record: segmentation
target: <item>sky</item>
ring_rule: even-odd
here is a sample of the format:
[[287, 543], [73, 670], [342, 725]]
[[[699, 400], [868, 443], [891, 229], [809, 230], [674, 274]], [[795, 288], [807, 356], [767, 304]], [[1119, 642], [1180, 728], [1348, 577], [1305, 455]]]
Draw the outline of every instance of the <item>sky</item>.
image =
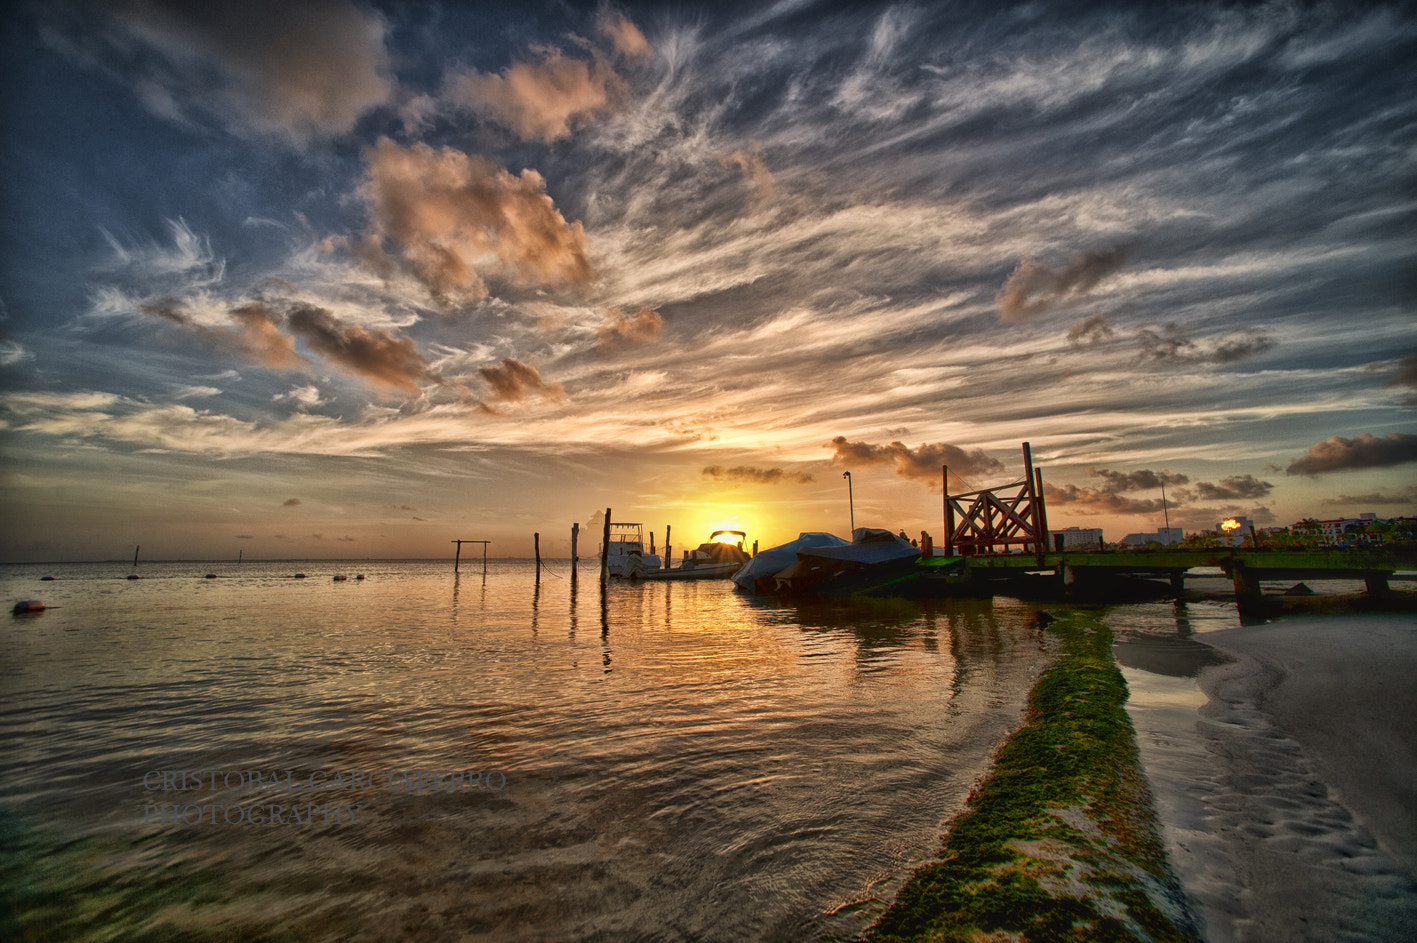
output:
[[685, 549], [728, 527], [767, 547], [812, 530], [848, 535], [852, 523], [941, 536], [941, 465], [955, 493], [1021, 480], [1023, 441], [1043, 471], [1050, 526], [1102, 527], [1108, 540], [1169, 525], [1197, 531], [1239, 514], [1264, 527], [1371, 512], [1383, 517], [1417, 514], [1417, 13], [1408, 3], [677, 2], [608, 4], [245, 0], [222, 5], [171, 0], [46, 0], [0, 13], [0, 560], [161, 559], [444, 557], [455, 539], [491, 539], [490, 556], [569, 555], [571, 528], [607, 508]]

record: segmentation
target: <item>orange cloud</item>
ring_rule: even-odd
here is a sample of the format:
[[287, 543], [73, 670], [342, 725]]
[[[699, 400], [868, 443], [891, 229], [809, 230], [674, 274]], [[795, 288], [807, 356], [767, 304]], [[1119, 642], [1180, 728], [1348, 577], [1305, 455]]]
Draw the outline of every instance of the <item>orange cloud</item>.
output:
[[326, 310], [306, 303], [294, 306], [287, 319], [287, 326], [314, 350], [337, 364], [347, 368], [369, 382], [409, 392], [418, 392], [417, 381], [436, 379], [411, 338], [397, 337], [386, 331], [372, 331], [358, 325], [346, 325]]
[[611, 40], [616, 52], [627, 58], [646, 58], [653, 55], [654, 49], [641, 32], [625, 15], [604, 8], [598, 17], [597, 24], [599, 31]]
[[647, 307], [643, 307], [637, 311], [630, 314], [625, 314], [614, 309], [607, 311], [605, 320], [597, 331], [597, 345], [603, 347], [610, 347], [622, 344], [640, 344], [652, 342], [656, 339], [663, 325], [663, 317]]
[[550, 141], [570, 136], [573, 124], [610, 109], [612, 96], [619, 93], [621, 80], [607, 61], [599, 56], [589, 61], [570, 57], [558, 49], [543, 49], [539, 61], [512, 64], [499, 74], [465, 73], [453, 82], [454, 99], [475, 113], [501, 124], [523, 138]]
[[[436, 150], [422, 143], [404, 147], [384, 137], [368, 154], [368, 172], [361, 190], [371, 216], [371, 228], [362, 240], [347, 247], [374, 270], [386, 275], [400, 268], [419, 280], [437, 301], [478, 300], [488, 293], [478, 269], [494, 268], [516, 279], [539, 284], [565, 283], [585, 285], [593, 275], [586, 253], [583, 226], [578, 222], [568, 224], [546, 192], [543, 177], [528, 168], [518, 177], [486, 159], [447, 147]], [[385, 248], [392, 242], [393, 255]]]
[[737, 166], [749, 180], [752, 188], [753, 197], [761, 202], [771, 198], [775, 192], [775, 180], [761, 154], [761, 143], [754, 141], [751, 150], [740, 149], [720, 158], [720, 164], [725, 167]]
[[614, 108], [617, 100], [624, 96], [624, 83], [612, 64], [610, 58], [641, 59], [653, 55], [653, 49], [640, 30], [624, 15], [603, 9], [597, 20], [597, 30], [611, 42], [611, 50], [590, 49], [590, 59], [573, 57], [556, 47], [538, 47], [535, 60], [514, 63], [498, 73], [465, 72], [449, 80], [449, 95], [454, 102], [510, 130], [522, 138], [550, 142], [570, 135], [574, 127]]
[[535, 393], [547, 398], [564, 399], [564, 391], [559, 384], [545, 382], [535, 368], [512, 358], [505, 358], [497, 365], [479, 368], [478, 372], [490, 388], [494, 399], [510, 402], [520, 401]]

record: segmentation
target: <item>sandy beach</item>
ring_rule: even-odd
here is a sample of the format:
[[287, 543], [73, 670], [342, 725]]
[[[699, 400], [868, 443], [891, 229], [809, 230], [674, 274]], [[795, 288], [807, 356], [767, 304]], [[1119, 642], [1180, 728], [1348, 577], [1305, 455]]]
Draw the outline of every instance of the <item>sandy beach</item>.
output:
[[[1242, 941], [1400, 941], [1417, 939], [1417, 617], [1408, 615], [1290, 616], [1267, 624], [1207, 632], [1165, 643], [1187, 651], [1166, 675], [1132, 657], [1123, 659], [1133, 701], [1129, 706], [1173, 864], [1210, 943]], [[1231, 660], [1194, 657], [1200, 641]]]

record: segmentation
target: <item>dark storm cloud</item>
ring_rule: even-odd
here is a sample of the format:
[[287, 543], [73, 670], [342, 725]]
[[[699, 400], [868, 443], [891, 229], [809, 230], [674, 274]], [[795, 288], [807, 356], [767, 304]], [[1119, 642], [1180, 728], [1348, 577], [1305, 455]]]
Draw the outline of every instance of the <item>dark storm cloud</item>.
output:
[[1059, 270], [1046, 269], [1027, 257], [1022, 259], [995, 299], [1004, 321], [1015, 321], [1042, 315], [1055, 304], [1071, 296], [1082, 296], [1126, 263], [1128, 252], [1127, 247], [1119, 245], [1105, 250], [1084, 252], [1076, 255], [1070, 264]]
[[933, 487], [941, 486], [942, 467], [947, 465], [952, 473], [962, 476], [999, 473], [1004, 470], [1005, 466], [979, 449], [969, 451], [947, 443], [922, 444], [914, 450], [897, 441], [884, 445], [849, 441], [845, 436], [837, 436], [829, 443], [833, 449], [832, 462], [850, 468], [885, 464], [893, 466], [896, 474], [907, 479], [924, 480]]
[[348, 0], [247, 0], [241, 3], [197, 3], [180, 0], [71, 0], [50, 5], [43, 16], [46, 39], [54, 46], [81, 63], [120, 74], [153, 112], [168, 118], [184, 119], [193, 113], [213, 114], [234, 131], [284, 134], [297, 141], [349, 131], [361, 115], [389, 100], [394, 88], [382, 17]]
[[1168, 485], [1174, 486], [1187, 484], [1189, 479], [1187, 475], [1165, 471], [1140, 470], [1131, 472], [1118, 472], [1103, 468], [1088, 468], [1089, 474], [1101, 478], [1103, 482], [1103, 490], [1114, 493], [1141, 490], [1153, 490]]
[[1417, 435], [1394, 432], [1382, 439], [1365, 432], [1353, 439], [1335, 436], [1311, 446], [1306, 455], [1291, 462], [1286, 469], [1286, 474], [1311, 476], [1336, 471], [1387, 467], [1417, 461]]
[[777, 484], [785, 482], [810, 483], [814, 481], [813, 476], [805, 473], [789, 472], [777, 467], [769, 468], [762, 468], [751, 466], [738, 466], [730, 468], [714, 465], [706, 467], [701, 471], [703, 477], [736, 483]]

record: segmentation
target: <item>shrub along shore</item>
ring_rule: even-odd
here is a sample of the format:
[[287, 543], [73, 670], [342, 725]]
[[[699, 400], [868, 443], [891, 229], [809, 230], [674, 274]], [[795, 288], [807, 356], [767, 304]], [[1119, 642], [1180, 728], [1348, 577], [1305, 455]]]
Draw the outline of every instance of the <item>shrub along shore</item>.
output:
[[911, 940], [948, 941], [1195, 941], [1200, 939], [1177, 882], [1169, 871], [1125, 703], [1128, 689], [1111, 653], [1112, 633], [1100, 620], [1086, 613], [1070, 612], [1046, 628], [1061, 640], [1061, 654], [1032, 689], [1026, 723], [1001, 748], [989, 778], [972, 793], [966, 810], [949, 826], [939, 858], [917, 869], [886, 912], [864, 935], [870, 943]]

